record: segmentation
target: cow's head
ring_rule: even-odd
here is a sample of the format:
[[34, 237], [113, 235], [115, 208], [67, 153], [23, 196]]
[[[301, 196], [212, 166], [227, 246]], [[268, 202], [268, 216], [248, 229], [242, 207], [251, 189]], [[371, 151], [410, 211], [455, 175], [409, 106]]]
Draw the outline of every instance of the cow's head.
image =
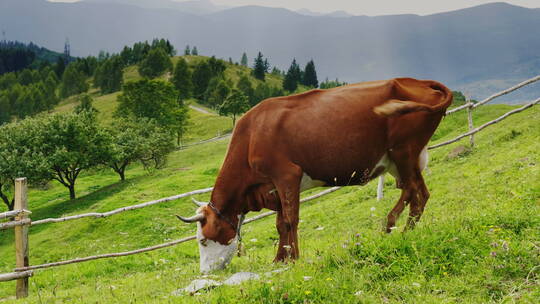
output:
[[230, 262], [238, 246], [238, 235], [237, 230], [240, 230], [241, 219], [239, 218], [234, 221], [225, 217], [224, 215], [216, 213], [216, 210], [212, 208], [205, 203], [194, 201], [199, 207], [196, 212], [196, 215], [188, 218], [176, 216], [181, 220], [187, 223], [197, 223], [197, 231], [196, 235], [200, 254], [200, 271], [203, 273], [208, 273], [212, 271], [225, 268]]

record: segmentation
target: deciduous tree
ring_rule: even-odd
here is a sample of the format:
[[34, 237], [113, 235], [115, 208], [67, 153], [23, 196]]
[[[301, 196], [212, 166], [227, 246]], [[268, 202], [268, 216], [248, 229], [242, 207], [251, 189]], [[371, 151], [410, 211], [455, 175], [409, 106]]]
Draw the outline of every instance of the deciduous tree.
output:
[[143, 77], [152, 78], [158, 77], [164, 73], [168, 70], [172, 70], [172, 62], [166, 51], [159, 47], [149, 51], [147, 56], [145, 58], [139, 65], [139, 72]]
[[231, 93], [225, 100], [219, 108], [219, 114], [223, 116], [231, 116], [232, 120], [233, 126], [234, 127], [236, 121], [236, 117], [241, 114], [249, 110], [249, 105], [247, 96], [241, 91], [237, 89], [233, 89]]

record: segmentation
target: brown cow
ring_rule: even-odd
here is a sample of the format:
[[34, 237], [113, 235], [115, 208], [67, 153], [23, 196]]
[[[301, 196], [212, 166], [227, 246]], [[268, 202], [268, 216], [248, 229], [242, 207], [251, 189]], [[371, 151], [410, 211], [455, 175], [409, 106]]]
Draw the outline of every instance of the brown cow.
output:
[[452, 92], [443, 85], [435, 81], [401, 78], [389, 80], [359, 83], [326, 90], [314, 90], [293, 96], [273, 98], [264, 101], [247, 112], [238, 122], [234, 130], [227, 154], [215, 184], [210, 203], [199, 208], [196, 215], [190, 218], [178, 217], [186, 222], [198, 222], [197, 236], [201, 257], [200, 264], [202, 273], [223, 268], [229, 263], [237, 247], [240, 229], [244, 214], [266, 208], [277, 211], [276, 225], [280, 236], [279, 246], [275, 261], [297, 259], [299, 255], [297, 228], [299, 217], [299, 196], [301, 191], [318, 186], [340, 186], [364, 184], [385, 172], [393, 173], [402, 192], [396, 205], [388, 215], [386, 229], [389, 233], [406, 204], [410, 204], [410, 212], [406, 227], [412, 228], [422, 214], [429, 196], [421, 171], [427, 159], [426, 146], [452, 101]]

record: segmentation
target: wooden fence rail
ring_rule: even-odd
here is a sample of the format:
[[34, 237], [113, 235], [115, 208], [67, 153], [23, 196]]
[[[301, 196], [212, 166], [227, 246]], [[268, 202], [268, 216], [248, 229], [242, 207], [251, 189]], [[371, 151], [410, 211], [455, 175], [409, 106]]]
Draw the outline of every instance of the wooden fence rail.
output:
[[31, 214], [31, 211], [23, 209], [24, 210], [14, 210], [1, 213], [0, 214], [0, 220], [4, 219], [9, 218], [15, 217], [23, 213], [26, 213], [27, 215]]
[[30, 277], [33, 275], [33, 271], [29, 270], [28, 271], [16, 272], [0, 274], [0, 282], [7, 281], [22, 279]]
[[428, 147], [428, 149], [433, 149], [453, 143], [458, 141], [466, 137], [476, 133], [489, 126], [499, 122], [512, 115], [523, 111], [539, 103], [540, 102], [540, 98], [539, 98], [521, 107], [508, 112], [503, 115], [476, 128], [466, 133], [460, 135], [453, 139], [437, 144]]
[[[472, 109], [476, 108], [491, 101], [496, 98], [510, 93], [518, 89], [535, 82], [540, 81], [540, 75], [538, 75], [534, 77], [526, 80], [514, 86], [502, 91], [496, 93], [488, 97], [483, 100], [476, 103], [472, 106]], [[447, 115], [469, 108], [469, 104], [465, 104], [447, 111], [446, 114]]]
[[[153, 246], [130, 251], [115, 253], [110, 253], [85, 257], [62, 261], [23, 267], [18, 267], [13, 270], [18, 271], [24, 271], [48, 268], [64, 265], [89, 261], [98, 259], [119, 257], [131, 255], [155, 250], [172, 246], [192, 240], [196, 239], [196, 236], [190, 236], [181, 239]], [[303, 199], [300, 202], [306, 202], [320, 197], [340, 189], [342, 187], [333, 187]], [[244, 221], [244, 225], [263, 218], [267, 217], [276, 213], [275, 211], [269, 211], [250, 218]]]
[[106, 217], [127, 211], [134, 210], [150, 206], [159, 203], [171, 201], [190, 196], [200, 194], [206, 193], [212, 191], [213, 187], [190, 191], [189, 192], [169, 197], [159, 199], [139, 204], [115, 209], [107, 212], [99, 213], [94, 212], [58, 218], [50, 218], [34, 221], [31, 224], [32, 226], [41, 224], [63, 222], [78, 219], [89, 217], [93, 217], [98, 218]]

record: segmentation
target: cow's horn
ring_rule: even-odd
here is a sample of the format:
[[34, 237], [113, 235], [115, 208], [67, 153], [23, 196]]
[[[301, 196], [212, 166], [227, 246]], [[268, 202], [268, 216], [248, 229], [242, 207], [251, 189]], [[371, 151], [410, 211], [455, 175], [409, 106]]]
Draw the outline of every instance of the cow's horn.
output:
[[177, 215], [176, 216], [178, 219], [186, 223], [191, 223], [201, 221], [205, 218], [204, 214], [200, 213], [194, 216], [190, 217], [184, 217]]
[[203, 202], [201, 202], [197, 200], [194, 198], [192, 198], [192, 202], [198, 206], [198, 207], [202, 207], [207, 205], [207, 203]]

